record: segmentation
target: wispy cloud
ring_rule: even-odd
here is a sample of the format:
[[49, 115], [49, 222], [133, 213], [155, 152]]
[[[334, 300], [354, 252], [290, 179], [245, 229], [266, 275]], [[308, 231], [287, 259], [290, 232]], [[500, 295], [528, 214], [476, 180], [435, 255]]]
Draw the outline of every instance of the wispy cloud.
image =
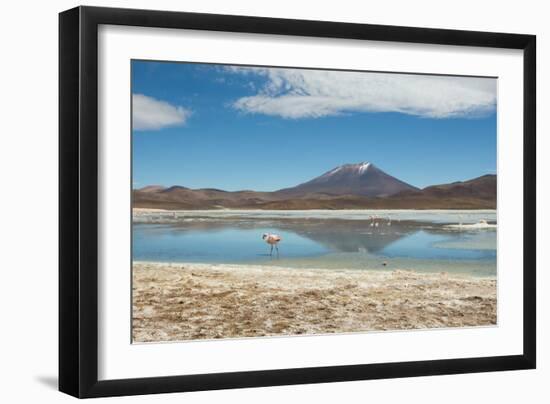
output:
[[276, 116], [291, 119], [324, 117], [356, 112], [396, 112], [432, 118], [471, 117], [482, 116], [494, 111], [496, 103], [496, 79], [383, 73], [322, 71], [316, 70], [264, 68], [229, 67], [225, 70], [236, 74], [262, 76], [266, 82], [253, 95], [240, 98], [232, 103], [233, 108], [243, 112]]
[[167, 127], [184, 125], [191, 114], [191, 111], [181, 106], [176, 106], [164, 101], [159, 100], [142, 94], [132, 94], [133, 114], [132, 118], [134, 130], [158, 130]]

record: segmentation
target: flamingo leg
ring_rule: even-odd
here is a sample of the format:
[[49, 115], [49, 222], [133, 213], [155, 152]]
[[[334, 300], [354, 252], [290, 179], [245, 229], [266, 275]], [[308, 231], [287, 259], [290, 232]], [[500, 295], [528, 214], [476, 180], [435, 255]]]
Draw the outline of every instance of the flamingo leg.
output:
[[279, 253], [278, 245], [275, 245], [276, 250], [277, 254], [278, 257]]
[[271, 245], [270, 256], [272, 255], [273, 251], [273, 245]]

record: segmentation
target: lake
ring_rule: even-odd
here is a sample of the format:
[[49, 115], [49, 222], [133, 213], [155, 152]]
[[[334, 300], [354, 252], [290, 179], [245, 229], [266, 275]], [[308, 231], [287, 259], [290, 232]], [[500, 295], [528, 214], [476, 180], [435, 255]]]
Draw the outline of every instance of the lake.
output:
[[[134, 216], [133, 233], [133, 260], [143, 261], [219, 263], [264, 265], [303, 268], [327, 268], [383, 270], [405, 269], [426, 272], [442, 272], [462, 273], [479, 276], [496, 276], [496, 227], [470, 229], [469, 225], [483, 220], [496, 224], [496, 211], [364, 211], [188, 211], [184, 212], [157, 212]], [[282, 237], [279, 247], [279, 254], [269, 255], [270, 247], [261, 239], [262, 233], [275, 233]], [[372, 219], [373, 213], [378, 218]]]

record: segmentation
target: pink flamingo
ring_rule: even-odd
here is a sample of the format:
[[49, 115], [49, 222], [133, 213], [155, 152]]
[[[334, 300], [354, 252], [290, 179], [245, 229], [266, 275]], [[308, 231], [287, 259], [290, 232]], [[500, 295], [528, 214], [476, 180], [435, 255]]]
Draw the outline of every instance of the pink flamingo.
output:
[[275, 247], [278, 255], [280, 253], [279, 252], [277, 244], [281, 241], [281, 237], [275, 234], [264, 233], [262, 237], [262, 239], [266, 241], [269, 245], [271, 245], [270, 255], [272, 255], [273, 249], [273, 247]]

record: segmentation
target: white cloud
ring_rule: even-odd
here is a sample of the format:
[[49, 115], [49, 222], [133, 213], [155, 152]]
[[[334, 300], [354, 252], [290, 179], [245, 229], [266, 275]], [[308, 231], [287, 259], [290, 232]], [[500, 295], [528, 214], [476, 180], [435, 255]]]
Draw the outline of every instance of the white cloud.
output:
[[132, 118], [134, 130], [158, 130], [167, 127], [184, 125], [191, 114], [191, 111], [180, 106], [175, 106], [166, 102], [141, 94], [132, 94], [133, 110], [133, 116]]
[[238, 99], [231, 106], [243, 112], [269, 115], [292, 119], [322, 117], [357, 112], [397, 112], [430, 118], [475, 117], [494, 111], [496, 103], [496, 79], [383, 73], [353, 72], [266, 68], [227, 67], [227, 71], [239, 74], [262, 76], [266, 81], [262, 88], [253, 95]]

